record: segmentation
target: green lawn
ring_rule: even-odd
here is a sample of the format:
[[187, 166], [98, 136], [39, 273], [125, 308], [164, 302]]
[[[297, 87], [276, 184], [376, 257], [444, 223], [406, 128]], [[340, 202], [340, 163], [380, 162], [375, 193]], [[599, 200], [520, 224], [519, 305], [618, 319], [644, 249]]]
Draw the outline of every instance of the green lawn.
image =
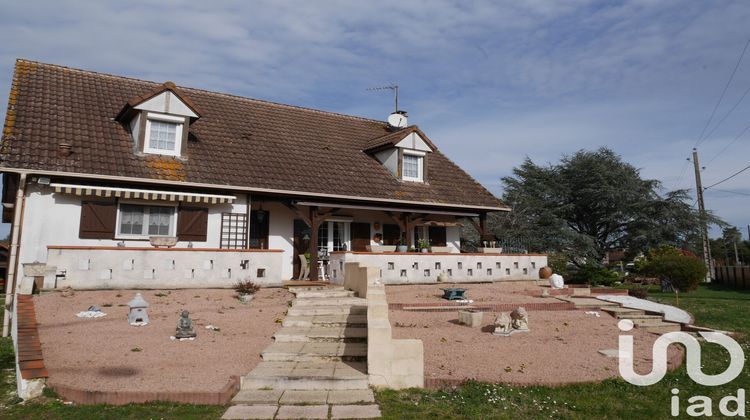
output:
[[[740, 387], [750, 392], [750, 367], [746, 365], [744, 373], [728, 385], [717, 387], [704, 387], [693, 383], [682, 368], [670, 374], [660, 383], [649, 387], [635, 387], [621, 380], [610, 380], [603, 383], [567, 386], [555, 388], [543, 387], [514, 387], [501, 385], [470, 383], [449, 392], [438, 392], [418, 390], [400, 391], [382, 391], [377, 394], [385, 418], [399, 419], [420, 418], [606, 418], [669, 418], [671, 388], [678, 388], [682, 397], [681, 416], [684, 417], [688, 398], [697, 394], [714, 398], [714, 415], [718, 416], [718, 401], [723, 396], [736, 393]], [[7, 339], [0, 339], [0, 366], [3, 370], [3, 382], [0, 386], [0, 418], [71, 418], [80, 419], [163, 418], [219, 418], [225, 407], [197, 406], [158, 403], [123, 406], [66, 406], [49, 398], [40, 403], [16, 404], [10, 392], [15, 389], [12, 372], [12, 347]], [[697, 291], [680, 296], [680, 306], [694, 314], [698, 324], [742, 333], [741, 343], [748, 354], [750, 326], [750, 292], [724, 289], [716, 287], [702, 287]], [[727, 366], [728, 354], [719, 347], [711, 344], [703, 344], [703, 364], [705, 373], [719, 373]], [[674, 304], [674, 295], [653, 292], [651, 296], [665, 303]]]

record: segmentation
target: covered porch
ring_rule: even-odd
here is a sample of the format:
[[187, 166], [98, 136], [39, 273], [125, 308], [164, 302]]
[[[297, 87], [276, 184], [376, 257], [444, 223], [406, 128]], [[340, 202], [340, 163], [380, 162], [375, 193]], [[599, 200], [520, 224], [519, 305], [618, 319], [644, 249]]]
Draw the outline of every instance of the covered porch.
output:
[[427, 259], [439, 255], [454, 259], [461, 255], [465, 257], [469, 254], [461, 254], [460, 230], [463, 225], [472, 224], [483, 239], [488, 237], [485, 233], [486, 211], [479, 212], [475, 209], [392, 206], [387, 203], [367, 203], [308, 201], [298, 200], [284, 205], [294, 213], [294, 279], [331, 280], [343, 274], [335, 267], [345, 258], [357, 260], [353, 255], [367, 255], [380, 256], [393, 254], [397, 256], [407, 255], [409, 250], [417, 251], [421, 248], [428, 248]]

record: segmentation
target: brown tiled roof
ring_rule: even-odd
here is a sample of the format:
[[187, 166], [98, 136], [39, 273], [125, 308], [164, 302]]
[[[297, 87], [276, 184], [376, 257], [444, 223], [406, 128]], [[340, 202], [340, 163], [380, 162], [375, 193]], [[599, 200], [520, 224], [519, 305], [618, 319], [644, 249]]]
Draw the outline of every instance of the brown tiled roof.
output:
[[421, 130], [415, 125], [405, 128], [368, 141], [364, 150], [369, 152], [381, 150], [390, 146], [394, 146], [408, 135], [415, 132], [421, 136], [434, 152], [437, 148]]
[[[0, 151], [0, 169], [7, 168], [89, 174], [239, 187], [248, 189], [292, 191], [301, 195], [330, 195], [360, 197], [369, 199], [489, 208], [506, 208], [501, 202], [437, 149], [428, 160], [428, 183], [401, 182], [366, 151], [374, 140], [390, 134], [387, 124], [383, 122], [184, 87], [179, 88], [180, 96], [201, 111], [201, 117], [191, 125], [186, 159], [134, 153], [133, 142], [125, 126], [115, 119], [128, 101], [162, 88], [161, 84], [23, 60], [17, 60]], [[58, 157], [59, 143], [72, 143], [72, 154], [67, 157]]]

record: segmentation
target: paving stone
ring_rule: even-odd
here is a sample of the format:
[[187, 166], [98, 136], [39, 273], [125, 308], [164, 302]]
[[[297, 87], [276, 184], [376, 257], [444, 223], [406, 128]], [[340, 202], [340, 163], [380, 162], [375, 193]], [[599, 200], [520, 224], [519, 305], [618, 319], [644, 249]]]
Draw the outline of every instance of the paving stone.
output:
[[258, 404], [267, 403], [277, 404], [279, 400], [284, 392], [282, 389], [275, 390], [256, 390], [253, 389], [249, 390], [241, 390], [232, 400], [233, 403]]
[[283, 394], [280, 400], [281, 404], [295, 405], [302, 404], [325, 404], [327, 401], [328, 391], [324, 390], [286, 390]]
[[279, 419], [328, 419], [328, 405], [309, 405], [305, 406], [283, 405], [285, 406], [280, 406], [276, 418]]
[[363, 389], [361, 390], [331, 390], [328, 394], [328, 404], [344, 404], [367, 403], [374, 403], [374, 397], [373, 392], [369, 389]]
[[336, 405], [332, 406], [332, 419], [346, 419], [350, 418], [354, 419], [373, 418], [378, 418], [382, 416], [378, 405], [372, 404], [370, 405]]
[[222, 417], [222, 419], [273, 419], [278, 407], [275, 405], [235, 405], [230, 407], [229, 407]]

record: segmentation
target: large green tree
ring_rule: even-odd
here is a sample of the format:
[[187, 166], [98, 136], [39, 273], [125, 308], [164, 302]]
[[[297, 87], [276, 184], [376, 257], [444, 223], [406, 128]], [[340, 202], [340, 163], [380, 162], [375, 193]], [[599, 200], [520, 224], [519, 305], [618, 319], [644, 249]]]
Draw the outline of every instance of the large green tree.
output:
[[[638, 169], [625, 162], [610, 149], [602, 148], [596, 151], [581, 150], [572, 155], [563, 157], [559, 163], [542, 166], [535, 163], [529, 158], [513, 171], [513, 176], [503, 177], [504, 190], [503, 199], [512, 209], [511, 213], [497, 214], [491, 219], [490, 227], [498, 238], [523, 237], [532, 250], [561, 252], [571, 257], [571, 261], [578, 265], [601, 261], [608, 250], [625, 249], [634, 255], [652, 246], [666, 243], [683, 248], [695, 249], [700, 237], [700, 216], [691, 204], [687, 191], [679, 190], [660, 194], [661, 188], [660, 181], [642, 178]], [[709, 223], [723, 223], [715, 217], [709, 215]]]

